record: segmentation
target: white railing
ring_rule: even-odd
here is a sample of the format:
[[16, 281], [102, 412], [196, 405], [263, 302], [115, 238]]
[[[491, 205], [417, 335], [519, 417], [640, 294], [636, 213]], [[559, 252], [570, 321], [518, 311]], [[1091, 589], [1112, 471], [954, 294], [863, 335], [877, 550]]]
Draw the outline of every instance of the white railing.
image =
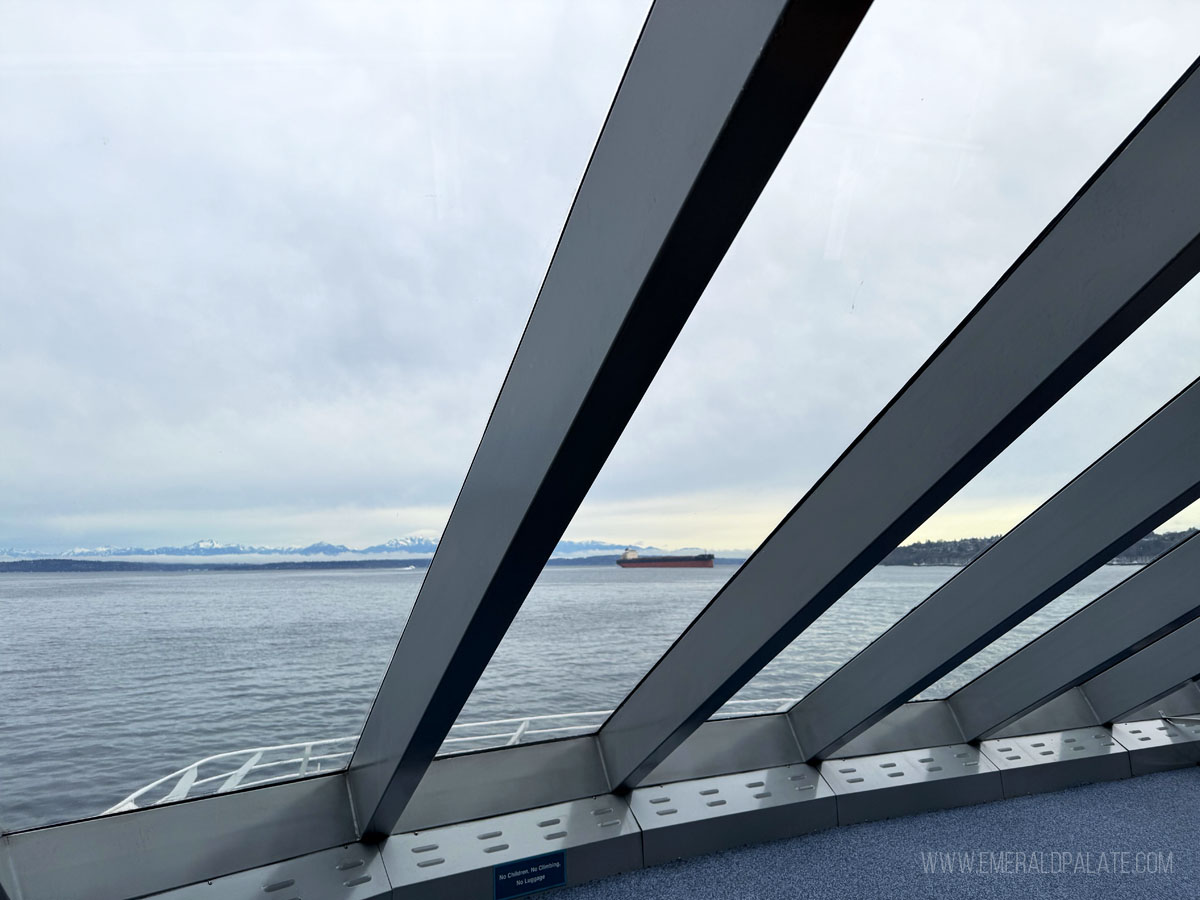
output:
[[[206, 757], [144, 786], [104, 813], [106, 814], [153, 806], [193, 797], [210, 795], [345, 768], [358, 741], [358, 734], [344, 737], [230, 751]], [[595, 731], [613, 710], [595, 710], [455, 724], [444, 741], [439, 756]], [[729, 701], [713, 717], [718, 718], [783, 711], [796, 702], [792, 697]]]

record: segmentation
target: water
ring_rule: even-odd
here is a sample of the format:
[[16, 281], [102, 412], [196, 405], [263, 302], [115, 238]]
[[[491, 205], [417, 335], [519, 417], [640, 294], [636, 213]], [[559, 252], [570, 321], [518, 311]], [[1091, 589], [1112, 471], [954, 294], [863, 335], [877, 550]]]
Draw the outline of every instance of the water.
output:
[[[248, 747], [351, 735], [360, 729], [420, 586], [424, 571], [356, 570], [156, 573], [0, 574], [0, 828], [14, 830], [98, 814], [150, 781], [211, 754]], [[734, 568], [622, 570], [616, 567], [553, 567], [543, 573], [460, 717], [460, 722], [615, 707], [731, 575]], [[873, 571], [748, 686], [741, 697], [799, 697], [955, 573], [956, 569], [888, 567]], [[1102, 569], [1010, 641], [1009, 651], [1133, 570]]]

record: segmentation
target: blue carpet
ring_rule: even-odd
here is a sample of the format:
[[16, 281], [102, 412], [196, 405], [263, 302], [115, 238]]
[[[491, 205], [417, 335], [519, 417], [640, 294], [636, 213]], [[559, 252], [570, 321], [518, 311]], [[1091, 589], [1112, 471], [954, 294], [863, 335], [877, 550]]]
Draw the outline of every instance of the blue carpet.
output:
[[1192, 768], [1091, 785], [1059, 792], [846, 827], [649, 868], [560, 891], [555, 900], [601, 900], [771, 898], [964, 898], [1200, 898], [1200, 768]]

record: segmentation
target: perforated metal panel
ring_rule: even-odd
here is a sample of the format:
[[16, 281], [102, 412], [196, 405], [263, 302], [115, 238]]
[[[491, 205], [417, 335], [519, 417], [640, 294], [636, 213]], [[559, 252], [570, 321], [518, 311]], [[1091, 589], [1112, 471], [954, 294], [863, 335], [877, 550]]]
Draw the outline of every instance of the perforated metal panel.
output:
[[492, 900], [495, 890], [494, 871], [497, 866], [562, 851], [565, 857], [565, 883], [574, 884], [642, 866], [641, 841], [637, 824], [626, 802], [613, 794], [411, 833], [392, 835], [382, 847], [384, 862], [395, 888], [395, 898], [447, 897]]
[[801, 764], [639, 788], [630, 794], [630, 805], [643, 832], [644, 859], [647, 865], [749, 843], [796, 835], [837, 825], [836, 802], [832, 791], [812, 766]]
[[821, 763], [820, 771], [837, 796], [839, 823], [846, 824], [1000, 799], [1003, 795], [999, 775], [995, 767], [972, 746], [964, 743], [945, 746], [832, 760]]
[[1129, 752], [1131, 772], [1136, 775], [1193, 765], [1200, 763], [1200, 719], [1159, 719], [1113, 724], [1112, 729], [1113, 738]]
[[231, 875], [157, 895], [169, 900], [386, 900], [392, 896], [392, 888], [377, 848], [358, 844], [354, 844]]
[[1058, 789], [1087, 782], [1113, 780], [1130, 776], [1129, 757], [1123, 746], [1115, 741], [1111, 732], [1101, 727], [1095, 727], [982, 741], [981, 752], [1000, 770], [1006, 797]]

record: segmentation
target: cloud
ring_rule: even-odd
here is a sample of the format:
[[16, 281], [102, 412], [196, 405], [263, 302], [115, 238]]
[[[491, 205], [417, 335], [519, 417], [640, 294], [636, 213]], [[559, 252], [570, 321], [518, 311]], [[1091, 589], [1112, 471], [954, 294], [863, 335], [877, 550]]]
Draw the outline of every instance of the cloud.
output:
[[[207, 3], [16, 4], [0, 39], [3, 190], [0, 194], [0, 497], [0, 546], [186, 541], [207, 536], [248, 543], [366, 541], [440, 529], [468, 466], [648, 4], [600, 0], [547, 7], [539, 3], [247, 3], [234, 16]], [[958, 4], [877, 4], [797, 137], [567, 534], [670, 545], [751, 547], [765, 536], [1191, 62], [1200, 9], [1177, 4]], [[917, 534], [995, 533], [1032, 508], [1194, 377], [1191, 351], [1200, 328], [1194, 287], [1188, 288]]]

